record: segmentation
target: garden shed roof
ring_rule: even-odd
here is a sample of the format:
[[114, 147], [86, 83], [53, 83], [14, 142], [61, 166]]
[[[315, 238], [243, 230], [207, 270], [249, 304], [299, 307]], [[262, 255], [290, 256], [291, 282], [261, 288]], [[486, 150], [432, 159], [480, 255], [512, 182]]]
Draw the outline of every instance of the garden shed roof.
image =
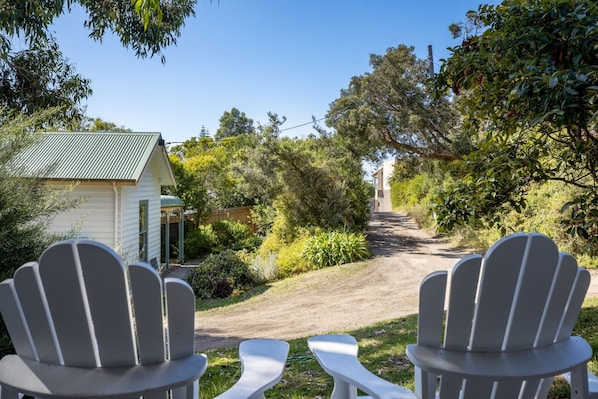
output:
[[175, 180], [160, 133], [102, 132], [52, 132], [44, 133], [42, 139], [21, 153], [16, 160], [22, 176], [41, 176], [47, 179], [58, 180], [97, 181], [112, 181], [137, 183], [145, 170], [152, 161], [158, 162], [158, 175], [161, 185], [175, 185]]

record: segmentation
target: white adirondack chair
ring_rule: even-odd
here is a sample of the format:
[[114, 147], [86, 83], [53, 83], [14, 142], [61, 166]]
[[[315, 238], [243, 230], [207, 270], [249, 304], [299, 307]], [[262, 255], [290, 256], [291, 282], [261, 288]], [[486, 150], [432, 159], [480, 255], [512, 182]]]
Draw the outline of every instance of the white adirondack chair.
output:
[[[421, 283], [417, 344], [409, 345], [406, 352], [415, 367], [415, 394], [419, 399], [545, 398], [554, 377], [565, 372], [571, 372], [571, 398], [588, 398], [587, 362], [593, 352], [585, 340], [571, 334], [590, 281], [589, 271], [577, 267], [576, 261], [568, 254], [558, 252], [556, 245], [545, 235], [520, 233], [507, 236], [495, 243], [485, 256], [475, 255], [466, 257], [457, 264], [451, 273], [448, 306], [445, 321], [445, 298], [448, 276], [446, 271], [435, 272], [427, 276]], [[326, 371], [334, 377], [335, 385], [344, 384], [335, 398], [355, 397], [355, 385], [375, 398], [408, 398], [403, 390], [391, 390], [359, 365], [346, 370], [347, 338], [313, 337], [312, 350]], [[361, 372], [360, 376], [351, 375], [360, 366]]]
[[188, 284], [178, 279], [165, 279], [164, 284], [152, 267], [142, 263], [132, 263], [126, 268], [116, 253], [105, 245], [91, 241], [69, 241], [57, 242], [45, 251], [38, 262], [25, 263], [15, 273], [14, 278], [0, 282], [0, 310], [18, 355], [6, 355], [0, 362], [0, 384], [2, 388], [2, 399], [17, 398], [19, 393], [39, 397], [67, 397], [128, 398], [143, 396], [150, 398], [166, 398], [169, 390], [173, 399], [198, 397], [198, 380], [207, 368], [206, 356], [194, 354], [194, 327], [195, 297]]
[[[25, 264], [16, 271], [14, 278], [0, 282], [0, 310], [18, 355], [9, 355], [0, 360], [0, 399], [16, 399], [21, 393], [39, 397], [151, 398], [198, 399], [199, 378], [207, 368], [206, 356], [194, 354], [194, 326], [195, 298], [191, 288], [186, 282], [176, 278], [166, 278], [164, 282], [151, 266], [143, 263], [133, 263], [126, 267], [115, 252], [103, 244], [87, 240], [77, 241], [70, 240], [56, 243], [45, 251], [39, 261]], [[243, 372], [239, 381], [218, 398], [264, 398], [264, 392], [281, 380], [289, 348], [288, 342], [270, 339], [252, 339], [241, 343], [240, 350]]]

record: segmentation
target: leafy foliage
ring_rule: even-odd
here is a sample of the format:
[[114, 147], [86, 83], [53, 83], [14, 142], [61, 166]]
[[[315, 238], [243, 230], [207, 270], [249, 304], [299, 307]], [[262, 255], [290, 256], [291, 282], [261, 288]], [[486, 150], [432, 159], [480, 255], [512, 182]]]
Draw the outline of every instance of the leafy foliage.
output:
[[321, 268], [335, 265], [339, 265], [369, 258], [371, 256], [368, 247], [367, 242], [364, 235], [347, 232], [332, 231], [330, 232], [324, 232], [311, 237], [307, 240], [303, 249], [303, 255], [309, 262], [317, 268]]
[[178, 196], [185, 204], [188, 209], [197, 211], [196, 228], [204, 218], [215, 210], [254, 204], [253, 202], [240, 187], [240, 179], [233, 174], [232, 166], [241, 156], [245, 148], [251, 146], [253, 142], [249, 136], [237, 136], [227, 137], [217, 142], [208, 136], [188, 139], [181, 145], [174, 146], [169, 157], [177, 183], [176, 187], [169, 187], [171, 193]]
[[298, 237], [292, 242], [279, 248], [279, 249], [276, 255], [276, 264], [278, 271], [278, 276], [283, 277], [283, 278], [313, 270], [312, 266], [303, 255], [303, 250], [308, 237], [305, 236]]
[[206, 225], [200, 225], [199, 228], [189, 233], [185, 240], [185, 250], [188, 257], [193, 258], [201, 257], [211, 253], [217, 253], [229, 249], [237, 251], [242, 250], [254, 251], [261, 244], [262, 240], [260, 237], [254, 237], [250, 235], [249, 227], [245, 224], [235, 221], [222, 220]]
[[230, 112], [225, 112], [221, 117], [219, 121], [220, 125], [214, 136], [214, 140], [218, 141], [228, 137], [243, 136], [249, 136], [255, 133], [255, 129], [253, 125], [253, 120], [247, 117], [244, 112], [239, 111], [238, 109], [233, 107]]
[[417, 58], [410, 47], [402, 45], [395, 48], [389, 48], [384, 56], [370, 55], [370, 62], [373, 72], [352, 78], [348, 88], [342, 91], [340, 97], [331, 104], [326, 120], [327, 124], [335, 128], [338, 133], [350, 139], [362, 157], [386, 146], [399, 153], [415, 154], [421, 157], [435, 159], [452, 160], [458, 158], [459, 150], [454, 144], [458, 119], [454, 108], [446, 97], [435, 97], [426, 62]]
[[17, 160], [18, 154], [34, 143], [40, 138], [40, 133], [34, 132], [33, 127], [43, 120], [47, 119], [52, 110], [30, 117], [21, 114], [16, 116], [6, 110], [0, 109], [0, 118], [5, 122], [0, 125], [0, 223], [0, 272], [12, 272], [25, 261], [32, 261], [37, 259], [45, 247], [52, 241], [45, 231], [45, 227], [55, 214], [75, 206], [76, 202], [68, 197], [68, 189], [56, 187], [46, 184], [42, 179], [49, 170], [38, 170], [32, 178], [24, 178]]
[[581, 194], [566, 205], [570, 212], [566, 231], [588, 239], [588, 249], [592, 254], [598, 252], [598, 176], [596, 172], [598, 159], [598, 51], [598, 3], [592, 0], [568, 1], [542, 0], [505, 0], [498, 6], [481, 5], [475, 18], [483, 27], [483, 32], [477, 36], [465, 36], [461, 45], [453, 48], [451, 56], [443, 65], [436, 83], [441, 92], [451, 89], [458, 95], [457, 102], [464, 117], [464, 127], [475, 147], [452, 172], [456, 180], [463, 181], [441, 195], [436, 209], [447, 228], [476, 216], [492, 225], [506, 208], [521, 210], [526, 206], [524, 196], [530, 184], [548, 180], [561, 181], [581, 189]]
[[127, 128], [123, 126], [117, 126], [114, 122], [105, 121], [100, 118], [95, 118], [85, 117], [82, 122], [80, 126], [75, 129], [78, 131], [107, 132], [131, 132], [131, 129]]
[[319, 227], [327, 229], [344, 228], [354, 230], [358, 230], [364, 227], [368, 216], [368, 185], [362, 180], [363, 172], [360, 159], [355, 157], [348, 147], [347, 142], [340, 137], [323, 135], [319, 137], [311, 136], [304, 139], [280, 138], [278, 128], [282, 122], [276, 116], [271, 114], [271, 123], [259, 137], [259, 145], [252, 149], [248, 149], [234, 168], [244, 182], [240, 186], [254, 191], [256, 203], [272, 205], [276, 213], [271, 230], [288, 244], [296, 238], [298, 229]]
[[[52, 32], [51, 27], [56, 18], [77, 4], [83, 8], [87, 16], [84, 26], [89, 29], [91, 38], [100, 41], [108, 31], [118, 36], [124, 46], [133, 50], [136, 56], [143, 58], [157, 55], [165, 47], [175, 44], [187, 17], [192, 16], [195, 0], [179, 0], [160, 3], [156, 0], [110, 0], [104, 1], [82, 0], [30, 0], [26, 1], [2, 1], [0, 5], [0, 106], [31, 115], [50, 107], [56, 107], [60, 110], [47, 116], [51, 119], [38, 121], [41, 125], [68, 129], [79, 124], [85, 112], [79, 103], [91, 94], [90, 81], [79, 75], [61, 52]], [[25, 48], [13, 50], [17, 44]]]
[[[41, 135], [33, 129], [42, 122], [52, 117], [53, 109], [30, 117], [22, 114], [14, 114], [5, 109], [0, 109], [0, 181], [0, 260], [0, 280], [11, 277], [14, 271], [25, 262], [38, 260], [43, 250], [56, 238], [47, 234], [46, 227], [54, 215], [77, 204], [69, 198], [69, 190], [62, 187], [55, 187], [47, 184], [42, 180], [47, 170], [38, 170], [31, 178], [24, 178], [17, 160], [19, 154], [39, 139]], [[12, 352], [12, 347], [4, 329], [4, 325], [0, 321], [0, 355]]]
[[186, 256], [191, 259], [195, 259], [208, 254], [217, 246], [218, 238], [213, 229], [211, 224], [207, 225], [202, 225], [195, 230], [188, 233], [185, 238], [184, 243]]
[[51, 39], [47, 41], [40, 43], [34, 47], [14, 53], [0, 53], [0, 106], [9, 109], [26, 113], [30, 115], [52, 107], [59, 107], [60, 111], [51, 113], [49, 120], [39, 121], [42, 126], [56, 126], [66, 128], [77, 123], [82, 119], [84, 111], [79, 105], [80, 101], [91, 95], [90, 81], [77, 74], [74, 68], [60, 51], [57, 44]]
[[236, 290], [243, 290], [250, 282], [249, 277], [249, 269], [248, 264], [241, 259], [233, 250], [226, 250], [220, 253], [209, 255], [199, 266], [195, 268], [187, 275], [186, 279], [192, 288], [197, 298], [228, 297]]

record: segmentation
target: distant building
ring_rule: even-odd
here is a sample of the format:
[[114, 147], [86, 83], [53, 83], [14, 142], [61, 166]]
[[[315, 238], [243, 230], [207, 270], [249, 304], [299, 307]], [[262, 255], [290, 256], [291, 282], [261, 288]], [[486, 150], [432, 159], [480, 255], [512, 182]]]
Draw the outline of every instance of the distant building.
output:
[[111, 247], [121, 255], [125, 261], [144, 261], [156, 265], [160, 260], [160, 243], [161, 187], [175, 185], [175, 180], [160, 133], [65, 132], [45, 134], [43, 139], [18, 156], [18, 163], [26, 168], [24, 174], [34, 175], [40, 170], [53, 166], [45, 178], [53, 184], [76, 186], [70, 196], [84, 200], [79, 206], [67, 212], [57, 215], [49, 227], [51, 232], [99, 241]]
[[391, 189], [389, 180], [394, 172], [395, 160], [393, 159], [383, 163], [383, 165], [372, 174], [373, 184], [375, 190], [374, 205], [374, 212], [387, 212], [392, 211], [391, 196]]

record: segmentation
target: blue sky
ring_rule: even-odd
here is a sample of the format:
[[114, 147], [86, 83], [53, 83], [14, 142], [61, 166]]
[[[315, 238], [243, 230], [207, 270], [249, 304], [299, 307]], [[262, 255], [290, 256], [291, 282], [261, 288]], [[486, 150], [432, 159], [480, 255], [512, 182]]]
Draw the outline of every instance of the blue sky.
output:
[[[77, 72], [90, 79], [94, 94], [86, 101], [88, 115], [101, 118], [136, 131], [159, 131], [167, 142], [181, 142], [197, 135], [204, 125], [213, 136], [223, 113], [235, 107], [257, 123], [266, 124], [269, 110], [288, 119], [282, 127], [287, 135], [301, 137], [313, 132], [310, 126], [295, 127], [325, 116], [331, 102], [338, 98], [340, 90], [347, 87], [351, 77], [370, 71], [369, 54], [384, 54], [387, 48], [402, 44], [413, 46], [418, 57], [427, 58], [427, 45], [432, 45], [437, 71], [441, 60], [449, 55], [446, 49], [460, 43], [452, 38], [447, 28], [450, 23], [464, 21], [466, 11], [478, 8], [478, 0], [215, 0], [200, 0], [196, 6], [196, 16], [188, 20], [176, 45], [165, 50], [166, 64], [161, 64], [159, 57], [138, 60], [132, 51], [123, 48], [117, 38], [109, 36], [99, 43], [89, 39], [83, 26], [84, 16], [78, 8], [58, 19], [53, 29], [63, 52], [75, 66]], [[497, 4], [499, 0], [490, 0], [485, 3]]]

